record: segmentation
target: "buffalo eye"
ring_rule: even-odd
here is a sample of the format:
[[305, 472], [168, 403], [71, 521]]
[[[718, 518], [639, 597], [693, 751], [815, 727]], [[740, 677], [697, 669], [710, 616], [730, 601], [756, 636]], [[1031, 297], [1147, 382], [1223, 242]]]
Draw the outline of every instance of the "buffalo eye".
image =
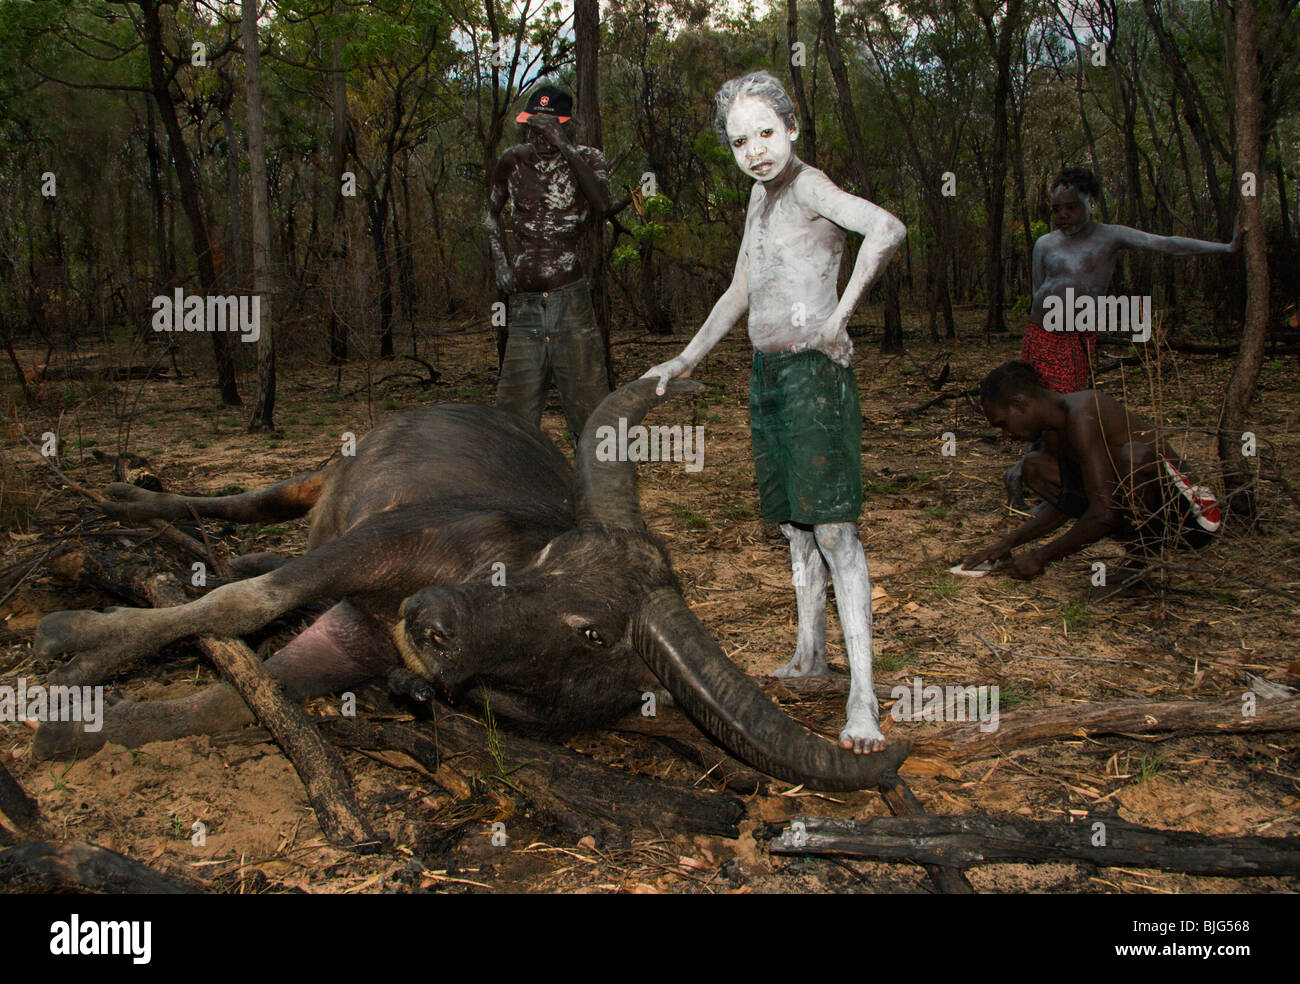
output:
[[600, 647], [604, 647], [605, 643], [596, 629], [589, 627], [583, 631], [584, 637], [593, 644]]

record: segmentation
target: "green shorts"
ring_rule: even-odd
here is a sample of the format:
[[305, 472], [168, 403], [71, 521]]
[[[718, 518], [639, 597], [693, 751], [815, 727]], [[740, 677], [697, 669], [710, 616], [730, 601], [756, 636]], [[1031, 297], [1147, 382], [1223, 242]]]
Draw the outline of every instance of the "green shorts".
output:
[[861, 451], [862, 425], [856, 381], [851, 369], [836, 364], [820, 351], [755, 353], [750, 383], [750, 425], [763, 521], [811, 525], [857, 521], [862, 507]]

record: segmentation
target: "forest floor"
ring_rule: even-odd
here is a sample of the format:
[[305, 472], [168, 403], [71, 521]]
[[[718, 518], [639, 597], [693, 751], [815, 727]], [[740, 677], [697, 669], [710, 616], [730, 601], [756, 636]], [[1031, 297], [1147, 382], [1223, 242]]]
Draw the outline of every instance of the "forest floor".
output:
[[[1000, 686], [1000, 712], [1126, 698], [1161, 700], [1241, 697], [1249, 672], [1288, 685], [1300, 683], [1296, 593], [1300, 592], [1299, 509], [1273, 482], [1260, 486], [1260, 524], [1196, 553], [1173, 553], [1160, 591], [1144, 598], [1088, 602], [1093, 562], [1118, 560], [1120, 547], [1103, 542], [1058, 563], [1033, 582], [953, 577], [946, 569], [1010, 527], [1000, 476], [1019, 454], [961, 397], [914, 415], [904, 412], [935, 397], [922, 369], [943, 347], [914, 340], [908, 357], [882, 357], [869, 332], [854, 353], [864, 420], [863, 470], [867, 493], [860, 529], [875, 586], [876, 687], [924, 683]], [[506, 812], [500, 792], [481, 791], [459, 801], [421, 773], [344, 751], [363, 805], [396, 852], [362, 857], [326, 845], [299, 780], [279, 749], [257, 733], [233, 739], [190, 738], [131, 750], [112, 745], [73, 763], [33, 761], [27, 725], [0, 722], [0, 754], [59, 836], [93, 842], [223, 892], [930, 892], [927, 876], [917, 865], [781, 858], [753, 839], [756, 825], [804, 814], [850, 817], [889, 815], [878, 793], [755, 795], [738, 840], [681, 836], [668, 828], [616, 846], [553, 838], [524, 819], [512, 820], [507, 845], [493, 846], [491, 823]], [[113, 480], [91, 449], [143, 453], [169, 490], [207, 495], [256, 488], [321, 465], [349, 430], [359, 436], [404, 407], [444, 400], [492, 402], [496, 376], [494, 339], [483, 333], [441, 336], [420, 352], [442, 375], [432, 389], [415, 384], [413, 361], [347, 367], [343, 374], [287, 356], [281, 367], [276, 433], [249, 435], [243, 413], [219, 406], [206, 369], [178, 380], [102, 384], [50, 381], [41, 407], [24, 408], [16, 385], [8, 390], [0, 542], [11, 557], [44, 545], [96, 510], [59, 481], [18, 436], [59, 429], [67, 477], [93, 489]], [[964, 764], [939, 763], [902, 773], [929, 813], [1012, 815], [1065, 824], [1099, 812], [1144, 825], [1217, 835], [1300, 835], [1300, 755], [1295, 735], [1078, 737]], [[760, 522], [747, 423], [748, 344], [739, 330], [721, 344], [695, 376], [710, 387], [692, 406], [705, 431], [704, 468], [694, 473], [671, 461], [640, 466], [640, 492], [647, 524], [666, 541], [689, 602], [732, 659], [756, 677], [782, 666], [794, 650], [796, 619], [787, 545], [776, 526]], [[1100, 387], [1167, 424], [1202, 478], [1215, 474], [1212, 443], [1197, 428], [1212, 428], [1231, 363], [1226, 359], [1164, 355], [1157, 388], [1140, 366], [1104, 374]], [[976, 866], [969, 879], [981, 891], [1133, 893], [1296, 891], [1300, 878], [1201, 878], [1156, 870], [1020, 863]], [[107, 597], [71, 590], [37, 569], [0, 606], [0, 685], [41, 678], [29, 641], [41, 617], [55, 610], [111, 605]], [[1291, 361], [1266, 361], [1252, 418], [1257, 438], [1292, 484], [1300, 487], [1300, 375]], [[620, 767], [697, 783], [700, 771], [648, 737], [604, 732], [573, 736], [568, 746]], [[179, 697], [215, 679], [192, 647], [178, 643], [165, 661], [113, 681], [128, 698]], [[953, 354], [948, 389], [975, 385], [989, 368], [1018, 355], [1018, 337], [961, 343]], [[232, 552], [302, 550], [306, 520], [271, 527], [207, 526]], [[628, 334], [614, 337], [615, 370], [625, 382], [676, 353], [685, 341]], [[842, 724], [842, 700], [806, 698], [789, 702], [804, 722], [833, 735]], [[827, 635], [833, 667], [845, 674], [841, 633], [831, 605]], [[570, 446], [553, 392], [544, 427], [566, 451]], [[90, 367], [113, 361], [104, 347], [82, 351]], [[977, 312], [964, 312], [959, 331], [978, 339]], [[894, 734], [923, 735], [928, 725], [894, 721]], [[189, 840], [196, 819], [208, 827], [203, 847]], [[956, 455], [942, 454], [947, 433], [956, 439]]]

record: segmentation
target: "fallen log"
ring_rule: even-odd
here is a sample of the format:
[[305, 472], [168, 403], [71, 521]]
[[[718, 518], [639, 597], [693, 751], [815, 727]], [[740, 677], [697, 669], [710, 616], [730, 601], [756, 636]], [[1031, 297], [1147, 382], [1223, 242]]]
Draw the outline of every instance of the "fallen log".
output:
[[333, 717], [320, 722], [321, 732], [337, 745], [366, 750], [398, 750], [416, 761], [431, 775], [450, 762], [458, 772], [472, 774], [487, 782], [495, 782], [504, 794], [516, 793], [575, 839], [591, 834], [600, 842], [625, 842], [632, 830], [739, 837], [738, 823], [747, 815], [743, 803], [730, 794], [699, 790], [677, 783], [626, 772], [584, 757], [563, 746], [498, 732], [491, 740], [483, 724], [471, 718], [439, 709], [434, 724], [422, 726]]
[[[1015, 749], [1049, 741], [1103, 735], [1137, 736], [1162, 733], [1199, 734], [1239, 734], [1300, 731], [1300, 697], [1274, 701], [1258, 693], [1253, 716], [1243, 716], [1243, 699], [1154, 701], [1134, 699], [1030, 709], [1000, 714], [996, 731], [984, 732], [972, 721], [947, 723], [931, 733], [912, 738], [912, 758], [936, 758], [957, 764], [995, 757]], [[796, 695], [826, 696], [847, 693], [850, 683], [849, 674], [833, 673], [825, 677], [781, 679], [780, 684]], [[877, 697], [885, 707], [893, 699], [887, 686], [876, 687]]]
[[887, 861], [906, 861], [960, 868], [991, 862], [1079, 862], [1102, 866], [1140, 867], [1193, 874], [1238, 877], [1300, 874], [1300, 842], [1284, 837], [1219, 837], [1145, 827], [1110, 817], [1091, 817], [1067, 824], [1008, 817], [955, 816], [883, 817], [860, 821], [800, 816], [768, 844], [773, 855], [833, 855]]
[[959, 764], [1002, 755], [1013, 749], [1057, 739], [1109, 735], [1135, 735], [1161, 733], [1198, 734], [1235, 734], [1300, 730], [1300, 697], [1287, 700], [1257, 700], [1254, 716], [1244, 716], [1242, 698], [1229, 698], [1221, 700], [1173, 701], [1124, 700], [1024, 710], [1001, 715], [996, 730], [984, 733], [973, 723], [953, 723], [928, 736], [913, 740], [913, 754], [940, 758]]
[[[916, 817], [926, 815], [925, 810], [907, 785], [896, 772], [887, 772], [882, 776], [879, 787], [882, 797], [894, 816]], [[937, 891], [943, 894], [975, 894], [975, 889], [961, 871], [934, 863], [922, 864]]]
[[28, 842], [0, 852], [0, 890], [10, 893], [39, 893], [62, 892], [106, 894], [161, 894], [165, 895], [202, 893], [204, 888], [159, 872], [111, 850], [82, 842]]

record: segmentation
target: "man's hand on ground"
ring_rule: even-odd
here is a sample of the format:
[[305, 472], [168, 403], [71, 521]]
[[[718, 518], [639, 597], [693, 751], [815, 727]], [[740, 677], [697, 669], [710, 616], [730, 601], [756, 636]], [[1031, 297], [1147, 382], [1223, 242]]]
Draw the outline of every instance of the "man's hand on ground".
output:
[[995, 563], [1010, 558], [1010, 548], [1001, 540], [991, 546], [969, 556], [961, 564], [963, 569], [970, 570], [986, 562], [991, 562]]
[[1002, 561], [993, 569], [992, 573], [1004, 574], [1019, 580], [1028, 580], [1041, 574], [1044, 569], [1044, 565], [1038, 558], [1033, 551], [1028, 551]]

